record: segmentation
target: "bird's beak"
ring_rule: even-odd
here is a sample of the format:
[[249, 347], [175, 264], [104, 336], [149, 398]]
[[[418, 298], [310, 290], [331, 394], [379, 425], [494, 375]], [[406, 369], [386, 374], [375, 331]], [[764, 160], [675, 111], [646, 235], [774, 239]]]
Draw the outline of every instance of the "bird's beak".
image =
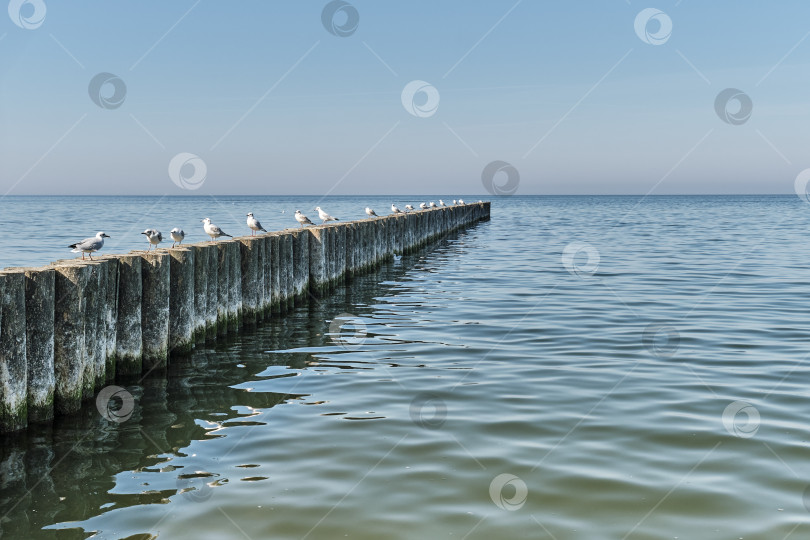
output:
[[[145, 232], [141, 232], [143, 233], [139, 233], [144, 235], [148, 234]], [[102, 235], [105, 236], [107, 235]]]
[[107, 238], [111, 238], [109, 237], [111, 236], [104, 234], [102, 236]]

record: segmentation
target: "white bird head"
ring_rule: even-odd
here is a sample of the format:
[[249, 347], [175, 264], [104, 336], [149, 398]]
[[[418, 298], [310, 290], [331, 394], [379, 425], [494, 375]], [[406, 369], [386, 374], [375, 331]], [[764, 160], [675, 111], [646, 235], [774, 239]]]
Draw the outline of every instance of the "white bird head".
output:
[[110, 238], [110, 236], [103, 232], [99, 231], [96, 235], [97, 238]]
[[321, 210], [321, 208], [319, 207], [315, 207], [314, 211], [315, 210], [320, 212]]
[[181, 233], [184, 232], [180, 229], [176, 227], [169, 232], [174, 233]]
[[251, 217], [253, 217], [253, 213], [252, 212], [248, 212], [250, 213], [246, 214], [246, 216]]
[[211, 223], [211, 219], [207, 217], [202, 219], [201, 218], [201, 222], [208, 224]]

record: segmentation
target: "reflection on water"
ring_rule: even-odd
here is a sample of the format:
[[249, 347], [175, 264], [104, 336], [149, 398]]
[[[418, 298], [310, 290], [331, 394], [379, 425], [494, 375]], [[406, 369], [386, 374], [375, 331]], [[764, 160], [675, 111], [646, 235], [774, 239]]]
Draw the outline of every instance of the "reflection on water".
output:
[[458, 538], [643, 539], [700, 538], [797, 539], [810, 535], [810, 479], [807, 426], [810, 326], [807, 315], [810, 268], [802, 246], [810, 220], [807, 205], [788, 197], [666, 197], [641, 200], [637, 197], [512, 197], [493, 205], [493, 218], [422, 253], [404, 258], [256, 329], [172, 363], [170, 377], [125, 383], [136, 403], [131, 418], [120, 424], [103, 419], [91, 402], [79, 415], [3, 440], [0, 458], [0, 524], [3, 538], [398, 538]]
[[[283, 420], [275, 426], [271, 409], [280, 404], [323, 406], [329, 402], [315, 399], [302, 390], [310, 385], [291, 380], [306, 374], [313, 376], [333, 374], [336, 370], [368, 370], [393, 368], [397, 365], [373, 359], [343, 360], [341, 353], [367, 354], [381, 346], [408, 346], [405, 341], [367, 331], [363, 318], [377, 296], [422, 265], [433, 250], [440, 251], [463, 241], [463, 232], [418, 255], [406, 256], [336, 290], [328, 298], [304, 300], [293, 313], [274, 319], [209, 348], [198, 350], [190, 357], [174, 359], [166, 378], [154, 377], [122, 383], [137, 404], [130, 418], [121, 424], [105, 420], [90, 402], [77, 417], [60, 418], [52, 425], [31, 427], [27, 432], [6, 437], [2, 446], [0, 507], [3, 538], [51, 537], [84, 539], [97, 530], [87, 525], [93, 518], [131, 507], [207, 502], [218, 488], [235, 481], [256, 483], [269, 480], [278, 464], [245, 463], [229, 458], [227, 468], [222, 464], [245, 437], [260, 437], [259, 429], [284, 429]], [[157, 534], [147, 521], [131, 530], [99, 527], [99, 535], [112, 538], [122, 534]], [[343, 420], [380, 420], [386, 417], [366, 411], [349, 415], [345, 412], [320, 412], [319, 416], [338, 416]], [[205, 444], [228, 436], [237, 438], [223, 454]], [[396, 323], [397, 315], [384, 309], [376, 313], [382, 326]], [[297, 451], [290, 447], [290, 458]]]

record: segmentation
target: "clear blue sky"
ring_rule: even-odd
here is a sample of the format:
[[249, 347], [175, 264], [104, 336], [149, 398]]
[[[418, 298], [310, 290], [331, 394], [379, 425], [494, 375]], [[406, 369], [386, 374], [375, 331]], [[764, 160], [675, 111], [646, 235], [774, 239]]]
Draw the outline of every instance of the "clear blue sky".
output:
[[[326, 1], [209, 0], [40, 2], [48, 8], [41, 22], [32, 3], [21, 7], [27, 30], [0, 12], [0, 194], [188, 194], [169, 179], [168, 162], [181, 151], [198, 155], [208, 171], [196, 194], [484, 193], [480, 173], [493, 160], [507, 161], [520, 172], [519, 194], [651, 193], [792, 193], [795, 176], [810, 165], [810, 27], [810, 5], [805, 1], [737, 2], [604, 0], [582, 1], [351, 1], [360, 18], [356, 30], [344, 38], [328, 32], [321, 20]], [[715, 111], [715, 96], [729, 87], [741, 89], [753, 102], [751, 118], [739, 126], [723, 122]], [[638, 12], [655, 6], [673, 21], [671, 36], [660, 46], [643, 42], [633, 27]], [[104, 71], [118, 76], [127, 87], [121, 106], [105, 110], [88, 96], [89, 81]], [[424, 80], [438, 91], [439, 106], [420, 117], [406, 111], [401, 94], [409, 81]], [[345, 10], [334, 15], [337, 26], [345, 23]], [[652, 20], [646, 28], [655, 35], [659, 24]], [[101, 92], [108, 98], [114, 87], [105, 85]], [[417, 112], [426, 95], [416, 94]]]

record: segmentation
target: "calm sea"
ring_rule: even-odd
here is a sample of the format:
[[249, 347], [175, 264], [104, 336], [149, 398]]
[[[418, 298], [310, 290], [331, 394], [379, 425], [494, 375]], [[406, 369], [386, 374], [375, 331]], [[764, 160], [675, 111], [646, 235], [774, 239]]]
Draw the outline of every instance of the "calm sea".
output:
[[[494, 199], [491, 219], [417, 254], [404, 257], [322, 299], [172, 364], [170, 376], [126, 384], [135, 404], [126, 422], [108, 422], [90, 402], [81, 415], [4, 439], [0, 448], [0, 536], [7, 538], [279, 538], [334, 539], [424, 538], [667, 539], [798, 539], [810, 537], [810, 307], [810, 205], [789, 196], [695, 197], [515, 197]], [[4, 242], [0, 266], [42, 264], [68, 255], [66, 245], [102, 229], [113, 237], [104, 250], [111, 253], [145, 246], [142, 229], [184, 227], [190, 241], [204, 240], [198, 219], [209, 216], [230, 234], [244, 234], [244, 214], [252, 210], [268, 230], [292, 226], [296, 207], [314, 217], [315, 198], [9, 198], [0, 202]], [[406, 205], [406, 198], [328, 198], [319, 205], [342, 219], [358, 218], [367, 204], [384, 214], [391, 202]]]

